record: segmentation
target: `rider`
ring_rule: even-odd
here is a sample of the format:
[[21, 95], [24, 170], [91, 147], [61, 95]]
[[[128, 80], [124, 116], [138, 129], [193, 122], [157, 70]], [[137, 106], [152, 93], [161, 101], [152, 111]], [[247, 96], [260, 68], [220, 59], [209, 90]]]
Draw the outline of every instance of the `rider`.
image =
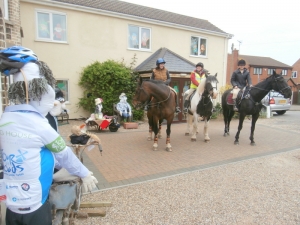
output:
[[242, 59], [238, 61], [238, 69], [234, 71], [231, 77], [231, 83], [233, 87], [233, 94], [232, 98], [234, 103], [234, 111], [238, 111], [237, 105], [236, 104], [236, 100], [238, 92], [246, 86], [248, 85], [248, 86], [252, 87], [252, 82], [251, 77], [249, 72], [245, 67], [246, 63], [245, 60]]
[[43, 62], [38, 60], [37, 56], [29, 49], [19, 46], [14, 46], [0, 51], [0, 69], [2, 73], [9, 75], [13, 74], [13, 82], [9, 88], [8, 95], [9, 101], [15, 104], [7, 106], [0, 120], [0, 146], [3, 151], [4, 179], [6, 190], [6, 204], [7, 208], [6, 215], [6, 224], [13, 225], [35, 224], [36, 225], [52, 225], [51, 207], [48, 201], [48, 197], [51, 185], [54, 166], [56, 161], [71, 174], [81, 177], [85, 189], [93, 190], [97, 181], [90, 171], [82, 164], [72, 151], [66, 144], [62, 137], [52, 128], [44, 116], [53, 108], [55, 96], [54, 86], [56, 82], [49, 67]]
[[207, 75], [207, 71], [203, 69], [205, 68], [204, 67], [203, 63], [200, 62], [196, 64], [196, 68], [195, 70], [191, 72], [190, 79], [191, 81], [190, 88], [186, 93], [187, 95], [184, 102], [184, 112], [185, 114], [188, 112], [188, 108], [190, 104], [190, 100], [189, 99], [191, 95], [197, 88], [203, 78]]
[[173, 90], [175, 94], [175, 98], [176, 106], [175, 111], [176, 113], [180, 113], [181, 111], [178, 105], [177, 92], [173, 88], [169, 86], [170, 81], [171, 83], [171, 78], [169, 74], [169, 71], [166, 69], [165, 64], [166, 63], [164, 59], [162, 58], [158, 58], [156, 62], [156, 68], [154, 69], [153, 70], [151, 77], [151, 79], [156, 80], [160, 80], [162, 81]]

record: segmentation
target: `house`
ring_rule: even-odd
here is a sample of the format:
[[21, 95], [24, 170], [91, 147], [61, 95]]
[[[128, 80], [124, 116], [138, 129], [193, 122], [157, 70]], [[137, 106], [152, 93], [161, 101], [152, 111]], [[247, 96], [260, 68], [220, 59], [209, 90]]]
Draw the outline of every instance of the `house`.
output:
[[293, 69], [291, 79], [292, 80], [296, 88], [294, 88], [293, 93], [293, 104], [300, 104], [300, 91], [299, 93], [300, 85], [300, 58], [292, 65]]
[[204, 19], [195, 18], [152, 8], [115, 0], [96, 0], [92, 1], [80, 0], [20, 0], [20, 18], [23, 36], [21, 44], [31, 49], [38, 55], [39, 59], [46, 62], [53, 71], [58, 87], [64, 91], [70, 113], [70, 118], [76, 118], [80, 116], [86, 116], [91, 113], [77, 107], [78, 99], [82, 97], [83, 93], [78, 83], [82, 69], [97, 60], [101, 62], [110, 59], [118, 61], [124, 60], [128, 65], [135, 54], [137, 59], [136, 65], [140, 64], [160, 48], [167, 48], [184, 58], [193, 63], [203, 62], [206, 68], [212, 73], [218, 73], [219, 82], [225, 84], [228, 39], [232, 36]]
[[[20, 11], [20, 7], [19, 0], [0, 0], [0, 49], [6, 48], [7, 46], [20, 45], [21, 43], [22, 30], [21, 27], [19, 11]], [[11, 81], [8, 77], [1, 76], [0, 85], [1, 83], [1, 95], [0, 102], [1, 106], [0, 109], [0, 116], [8, 102], [6, 97], [7, 91], [6, 91]]]

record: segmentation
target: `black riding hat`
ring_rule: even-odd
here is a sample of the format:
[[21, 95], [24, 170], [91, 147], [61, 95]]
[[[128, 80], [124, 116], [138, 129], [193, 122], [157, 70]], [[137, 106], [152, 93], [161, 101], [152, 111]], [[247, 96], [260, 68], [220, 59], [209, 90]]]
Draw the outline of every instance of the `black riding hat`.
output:
[[204, 68], [204, 64], [201, 62], [200, 62], [196, 64], [196, 67], [200, 66], [200, 67]]
[[238, 66], [242, 65], [246, 65], [246, 64], [245, 60], [242, 59], [238, 61]]

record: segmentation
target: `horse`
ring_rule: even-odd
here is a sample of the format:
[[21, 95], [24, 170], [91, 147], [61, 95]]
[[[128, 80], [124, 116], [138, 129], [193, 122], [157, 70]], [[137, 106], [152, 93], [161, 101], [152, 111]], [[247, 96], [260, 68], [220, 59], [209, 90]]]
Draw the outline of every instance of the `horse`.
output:
[[[204, 141], [209, 143], [210, 139], [208, 133], [208, 126], [210, 118], [212, 114], [213, 105], [211, 100], [216, 98], [218, 93], [216, 87], [218, 82], [217, 78], [217, 74], [213, 75], [209, 75], [202, 79], [190, 101], [191, 102], [190, 107], [187, 114], [187, 129], [185, 133], [186, 137], [190, 135], [190, 127], [193, 123], [193, 128], [192, 132], [191, 141], [196, 141], [196, 135], [198, 132], [198, 122], [199, 112], [203, 116], [205, 124], [204, 125]], [[199, 102], [203, 99], [202, 103]]]
[[[256, 145], [254, 141], [254, 135], [255, 125], [262, 107], [261, 101], [271, 89], [279, 92], [286, 98], [290, 98], [292, 94], [291, 90], [287, 83], [281, 74], [276, 74], [275, 69], [272, 75], [260, 82], [256, 85], [251, 87], [247, 87], [242, 96], [240, 101], [238, 98], [237, 100], [239, 111], [239, 121], [238, 130], [236, 134], [234, 144], [238, 145], [240, 132], [243, 126], [243, 121], [247, 115], [252, 115], [251, 132], [250, 137], [251, 145], [254, 146]], [[229, 89], [223, 93], [222, 98], [222, 105], [224, 121], [225, 126], [224, 133], [225, 138], [229, 133], [230, 123], [232, 118], [234, 114], [233, 105], [228, 103], [228, 97], [231, 93], [232, 89]]]
[[147, 80], [142, 82], [142, 84], [138, 83], [136, 91], [132, 101], [133, 106], [137, 109], [142, 108], [148, 106], [147, 114], [149, 126], [149, 133], [154, 132], [154, 139], [153, 150], [158, 150], [158, 135], [161, 125], [161, 124], [164, 119], [167, 121], [166, 138], [166, 150], [171, 152], [172, 148], [170, 140], [171, 127], [174, 117], [176, 104], [175, 97], [175, 93], [166, 85], [162, 81], [154, 80]]

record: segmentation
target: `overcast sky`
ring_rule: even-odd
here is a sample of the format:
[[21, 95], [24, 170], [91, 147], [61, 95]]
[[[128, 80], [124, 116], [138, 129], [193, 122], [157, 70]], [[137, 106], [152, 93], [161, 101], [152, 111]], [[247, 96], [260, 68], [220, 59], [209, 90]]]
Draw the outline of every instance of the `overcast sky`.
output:
[[240, 50], [240, 54], [245, 55], [262, 56], [269, 57], [291, 66], [300, 58], [300, 0], [226, 0], [180, 0], [173, 1], [163, 0], [122, 0], [124, 1], [185, 15], [207, 20], [219, 28], [227, 33], [234, 34], [233, 38], [229, 40], [229, 53], [232, 42], [236, 48]]

